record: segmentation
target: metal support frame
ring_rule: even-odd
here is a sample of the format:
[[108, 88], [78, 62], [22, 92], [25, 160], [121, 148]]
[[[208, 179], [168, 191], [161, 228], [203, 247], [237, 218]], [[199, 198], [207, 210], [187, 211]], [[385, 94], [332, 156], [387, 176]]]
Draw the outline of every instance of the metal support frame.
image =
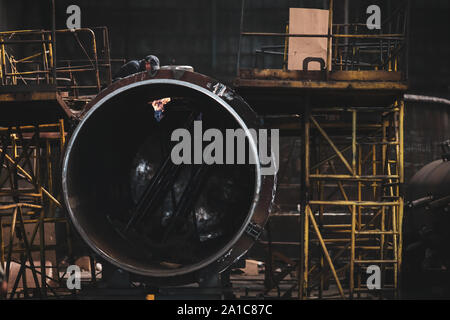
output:
[[[52, 277], [47, 276], [46, 263], [48, 252], [55, 251], [57, 247], [64, 246], [66, 258], [61, 263], [74, 263], [71, 227], [66, 219], [64, 209], [61, 204], [57, 176], [61, 158], [64, 151], [66, 131], [64, 127], [64, 119], [57, 120], [59, 115], [46, 120], [46, 115], [29, 123], [20, 118], [20, 113], [16, 121], [0, 123], [0, 234], [1, 262], [6, 265], [9, 288], [8, 298], [57, 297], [61, 294], [70, 294], [65, 282], [65, 269], [58, 265], [52, 265]], [[71, 107], [78, 108], [88, 101], [104, 87], [112, 83], [112, 79], [108, 32], [106, 27], [54, 30], [54, 2], [52, 2], [53, 18], [51, 30], [20, 30], [0, 32], [0, 85], [13, 92], [16, 86], [31, 93], [29, 104], [41, 101], [47, 91], [56, 91], [56, 95], [48, 95], [49, 104], [56, 104], [66, 111]], [[65, 224], [66, 239], [59, 237], [56, 245], [46, 243], [46, 226], [58, 223]], [[63, 60], [64, 50], [58, 50], [58, 60], [56, 56], [56, 43], [63, 43], [62, 48], [71, 45], [82, 52], [81, 58], [69, 56], [69, 60]], [[14, 282], [10, 279], [10, 267], [12, 262], [18, 262], [20, 270]], [[15, 57], [10, 54], [19, 46], [29, 53], [26, 57]], [[96, 276], [94, 256], [91, 256], [91, 281], [95, 284]], [[33, 276], [33, 288], [28, 288], [26, 278], [28, 269]]]
[[[368, 293], [383, 297], [387, 294], [391, 297], [397, 297], [399, 285], [399, 270], [401, 265], [402, 247], [403, 196], [401, 190], [404, 179], [403, 129], [404, 107], [403, 101], [399, 100], [388, 108], [371, 107], [362, 109], [354, 108], [344, 108], [312, 109], [308, 119], [308, 110], [304, 114], [303, 125], [304, 129], [303, 150], [304, 158], [301, 203], [301, 271], [299, 278], [299, 297], [304, 300], [317, 291], [317, 296], [322, 297], [324, 284], [332, 282], [336, 285], [338, 298], [366, 298]], [[378, 266], [381, 273], [381, 287], [373, 290], [367, 286], [367, 268], [372, 265]], [[374, 123], [377, 118], [381, 125], [381, 129], [374, 128], [372, 133], [363, 136], [357, 126]], [[324, 119], [330, 114], [349, 120], [339, 123], [328, 123], [326, 132], [318, 118]], [[319, 137], [321, 142], [318, 147], [319, 159], [313, 159], [309, 151], [313, 139]], [[346, 141], [351, 131], [351, 145]], [[329, 191], [338, 188], [339, 193]]]
[[[237, 76], [235, 83], [244, 98], [254, 99], [253, 107], [269, 114], [272, 106], [263, 102], [266, 96], [280, 93], [279, 88], [285, 89], [290, 98], [280, 95], [277, 102], [286, 101], [286, 112], [295, 112], [301, 116], [300, 132], [302, 143], [301, 149], [302, 173], [300, 185], [301, 193], [298, 213], [276, 214], [280, 216], [299, 216], [299, 243], [278, 241], [277, 245], [299, 246], [299, 253], [297, 267], [298, 275], [297, 284], [288, 291], [297, 290], [299, 298], [303, 299], [312, 296], [323, 298], [330, 293], [329, 287], [335, 289], [335, 297], [365, 297], [367, 293], [365, 270], [369, 264], [379, 264], [382, 277], [382, 290], [369, 291], [382, 297], [385, 291], [391, 292], [391, 296], [396, 296], [399, 285], [398, 274], [401, 265], [403, 198], [401, 187], [404, 181], [403, 166], [403, 126], [404, 106], [401, 100], [393, 102], [407, 90], [407, 48], [408, 1], [396, 2], [396, 10], [382, 22], [382, 29], [378, 31], [368, 30], [363, 23], [348, 23], [348, 16], [342, 25], [333, 21], [334, 5], [338, 5], [335, 1], [329, 0], [328, 33], [322, 34], [291, 34], [288, 27], [284, 33], [247, 31], [244, 27], [246, 6], [242, 0], [239, 42], [237, 57]], [[288, 40], [292, 38], [327, 38], [326, 69], [321, 71], [286, 70]], [[278, 69], [259, 69], [242, 66], [241, 51], [247, 38], [271, 39], [271, 45], [255, 50], [255, 54], [283, 56], [283, 65]], [[300, 103], [296, 109], [293, 101], [296, 97]], [[280, 39], [280, 44], [273, 44], [272, 39]], [[298, 123], [288, 128], [297, 130]], [[270, 253], [272, 241], [268, 241]]]
[[[111, 66], [108, 31], [106, 27], [97, 27], [95, 28], [82, 28], [74, 30], [65, 29], [59, 30], [24, 30], [0, 32], [0, 57], [1, 61], [0, 80], [0, 85], [38, 84], [56, 85], [59, 91], [66, 91], [62, 98], [72, 101], [81, 99], [87, 95], [97, 94], [103, 87], [112, 83]], [[68, 60], [63, 58], [62, 50], [57, 51], [60, 55], [57, 60], [56, 53], [56, 37], [58, 42], [82, 51], [83, 57]], [[34, 54], [21, 58], [12, 56], [8, 53], [14, 50], [15, 46], [25, 47]]]
[[[61, 291], [68, 294], [64, 279], [60, 277], [58, 266], [54, 265], [50, 267], [46, 266], [46, 254], [57, 249], [54, 245], [46, 243], [45, 226], [51, 224], [64, 223], [68, 226], [66, 218], [57, 213], [56, 207], [61, 207], [58, 190], [54, 185], [54, 168], [58, 165], [65, 141], [64, 121], [60, 119], [58, 123], [0, 127], [0, 135], [2, 142], [0, 149], [0, 243], [1, 253], [0, 262], [6, 266], [6, 277], [9, 281], [8, 298], [41, 298], [50, 296], [57, 297]], [[17, 263], [21, 266], [13, 283], [11, 276], [11, 262]], [[33, 287], [27, 287], [26, 270], [30, 270], [33, 277]], [[47, 268], [53, 268], [52, 276], [47, 275]], [[71, 239], [67, 238], [67, 247], [71, 248]]]

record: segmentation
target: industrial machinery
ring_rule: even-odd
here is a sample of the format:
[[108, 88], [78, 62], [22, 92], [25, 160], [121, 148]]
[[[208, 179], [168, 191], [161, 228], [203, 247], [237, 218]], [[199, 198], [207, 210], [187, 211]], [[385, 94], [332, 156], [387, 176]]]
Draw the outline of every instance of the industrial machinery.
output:
[[[408, 88], [408, 3], [401, 3], [383, 23], [383, 30], [366, 30], [365, 24], [340, 20], [331, 0], [321, 13], [326, 30], [296, 30], [295, 18], [274, 32], [259, 32], [249, 16], [261, 21], [242, 0], [236, 76], [233, 83], [236, 92], [216, 80], [180, 66], [165, 66], [158, 70], [138, 73], [113, 82], [107, 29], [92, 29], [9, 32], [0, 33], [2, 60], [0, 102], [8, 111], [0, 123], [3, 176], [5, 199], [0, 207], [2, 261], [20, 268], [17, 276], [6, 274], [13, 287], [8, 298], [55, 296], [73, 294], [76, 298], [102, 295], [103, 285], [96, 282], [100, 277], [109, 286], [118, 274], [126, 274], [118, 296], [141, 297], [167, 289], [195, 287], [183, 285], [197, 283], [205, 290], [222, 271], [229, 270], [246, 255], [258, 263], [255, 277], [231, 278], [233, 289], [244, 291], [235, 297], [326, 298], [397, 298], [399, 287], [429, 285], [429, 271], [445, 272], [450, 265], [445, 246], [448, 242], [448, 149], [443, 159], [428, 165], [411, 182], [405, 226], [404, 219], [405, 158], [412, 159], [414, 139], [422, 136], [415, 123], [406, 129], [404, 95]], [[259, 160], [259, 150], [251, 130], [263, 126], [281, 131], [281, 175], [264, 175]], [[226, 138], [228, 129], [243, 133], [246, 162], [238, 162], [238, 146], [232, 145], [230, 160], [208, 164], [201, 160], [213, 141], [206, 130], [214, 130]], [[66, 289], [66, 267], [90, 255], [90, 278], [79, 291]], [[292, 52], [300, 42], [311, 38], [322, 44], [323, 55], [292, 58]], [[60, 224], [67, 231], [52, 244], [45, 239], [46, 227]], [[369, 286], [368, 277], [374, 266], [379, 269], [380, 287]], [[189, 141], [189, 146], [179, 155], [183, 162], [173, 161], [173, 152], [179, 143]], [[69, 37], [76, 45], [66, 59], [65, 45], [55, 37]], [[33, 46], [24, 57], [11, 54], [13, 46]], [[57, 256], [47, 268], [48, 252], [56, 248], [68, 259]], [[278, 178], [277, 203], [272, 210]], [[26, 232], [27, 224], [33, 227], [30, 237]], [[39, 278], [51, 269], [55, 274]], [[185, 296], [193, 299], [199, 291]], [[288, 67], [294, 60], [299, 67]]]
[[[188, 130], [194, 139], [202, 139], [195, 127], [201, 122], [202, 129], [214, 128], [224, 133], [230, 129], [241, 129], [245, 134], [248, 145], [246, 158], [259, 159], [256, 143], [249, 130], [258, 127], [257, 116], [246, 103], [228, 87], [206, 76], [176, 67], [167, 67], [155, 72], [142, 72], [117, 81], [97, 95], [86, 107], [79, 123], [68, 142], [63, 163], [62, 184], [65, 203], [74, 226], [81, 236], [98, 255], [119, 268], [142, 276], [153, 285], [163, 285], [199, 282], [205, 275], [222, 271], [238, 260], [259, 236], [267, 219], [274, 196], [276, 178], [272, 175], [262, 175], [259, 161], [239, 165], [237, 146], [233, 147], [234, 159], [222, 164], [208, 164], [196, 161], [174, 164], [171, 150], [175, 144], [171, 136], [175, 129]], [[163, 112], [157, 117], [153, 102], [167, 97]], [[192, 156], [198, 157], [195, 140], [192, 144]]]
[[449, 146], [450, 140], [442, 144], [443, 148], [442, 159], [431, 162], [418, 171], [410, 181], [408, 188], [408, 202], [405, 220], [405, 252], [403, 276], [403, 288], [408, 297], [428, 297], [433, 296], [440, 297], [450, 297], [450, 288], [449, 284], [450, 254], [448, 247], [450, 240], [448, 229], [450, 225], [449, 211], [450, 207], [450, 150]]

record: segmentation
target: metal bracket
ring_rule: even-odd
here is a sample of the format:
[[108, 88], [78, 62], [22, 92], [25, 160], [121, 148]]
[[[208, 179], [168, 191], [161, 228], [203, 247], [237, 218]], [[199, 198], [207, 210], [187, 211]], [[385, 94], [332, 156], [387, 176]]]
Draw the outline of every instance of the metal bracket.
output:
[[212, 92], [217, 95], [221, 97], [222, 96], [223, 96], [227, 88], [226, 87], [224, 84], [218, 82], [217, 84], [212, 87], [213, 88]]
[[325, 70], [325, 62], [322, 58], [314, 57], [308, 57], [303, 60], [303, 70], [308, 71], [308, 67], [310, 62], [318, 62], [320, 65], [320, 70], [323, 71]]
[[258, 240], [263, 230], [263, 228], [259, 225], [253, 222], [249, 222], [249, 223], [246, 228], [245, 231], [249, 236], [255, 240]]

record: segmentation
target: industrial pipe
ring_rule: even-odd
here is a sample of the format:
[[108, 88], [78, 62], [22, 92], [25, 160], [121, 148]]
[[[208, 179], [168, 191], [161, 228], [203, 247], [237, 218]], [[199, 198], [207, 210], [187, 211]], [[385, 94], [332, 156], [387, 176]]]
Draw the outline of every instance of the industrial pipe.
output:
[[259, 236], [267, 219], [273, 201], [276, 181], [275, 175], [262, 175], [260, 161], [231, 164], [214, 163], [174, 164], [171, 154], [175, 143], [171, 137], [175, 129], [184, 129], [192, 133], [195, 126], [200, 120], [204, 129], [213, 128], [225, 133], [227, 129], [243, 129], [249, 149], [245, 159], [259, 159], [256, 140], [248, 130], [258, 128], [257, 116], [248, 105], [228, 87], [206, 76], [174, 67], [165, 67], [153, 74], [144, 72], [121, 79], [104, 90], [88, 104], [67, 145], [63, 162], [62, 186], [65, 203], [73, 225], [84, 240], [96, 253], [119, 268], [146, 277], [155, 283], [187, 283], [197, 281], [201, 274], [223, 271], [243, 256]]

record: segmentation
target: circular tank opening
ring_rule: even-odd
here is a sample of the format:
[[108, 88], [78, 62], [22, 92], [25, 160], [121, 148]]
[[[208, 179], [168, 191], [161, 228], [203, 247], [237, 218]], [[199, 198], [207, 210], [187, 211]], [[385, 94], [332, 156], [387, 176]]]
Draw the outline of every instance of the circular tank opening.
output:
[[[132, 272], [153, 277], [164, 277], [180, 275], [200, 269], [221, 257], [241, 235], [252, 214], [257, 196], [257, 165], [248, 164], [249, 148], [246, 140], [246, 164], [186, 164], [174, 165], [170, 151], [179, 141], [171, 141], [172, 132], [177, 129], [187, 130], [191, 135], [191, 159], [194, 160], [196, 137], [194, 128], [201, 120], [202, 134], [211, 127], [220, 130], [224, 139], [223, 160], [231, 150], [226, 144], [226, 129], [241, 129], [241, 119], [229, 106], [229, 110], [219, 101], [194, 87], [170, 83], [150, 83], [126, 88], [102, 100], [91, 109], [70, 138], [64, 161], [63, 178], [63, 190], [71, 219], [83, 239], [98, 253], [117, 266]], [[157, 118], [152, 102], [168, 97], [172, 100], [164, 106], [163, 118]], [[233, 163], [237, 162], [237, 143], [233, 148]], [[203, 141], [201, 150], [211, 142]]]

